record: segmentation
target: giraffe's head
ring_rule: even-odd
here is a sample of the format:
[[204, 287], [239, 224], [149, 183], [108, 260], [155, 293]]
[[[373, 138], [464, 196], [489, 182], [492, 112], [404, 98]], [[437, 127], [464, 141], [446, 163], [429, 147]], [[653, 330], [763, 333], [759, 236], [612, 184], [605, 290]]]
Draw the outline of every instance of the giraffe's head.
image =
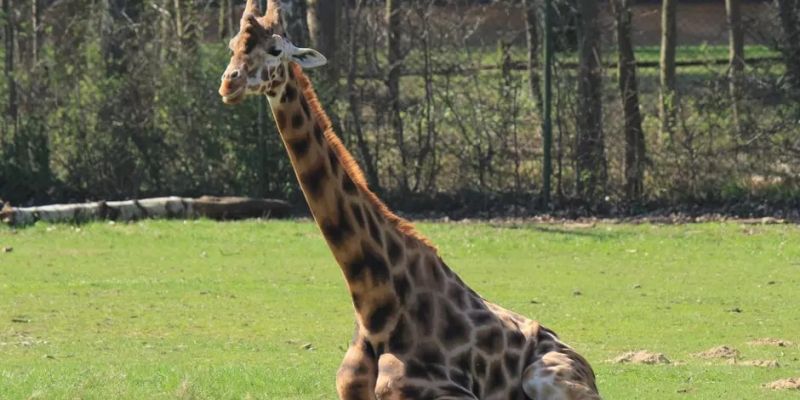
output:
[[229, 47], [232, 52], [230, 61], [222, 77], [219, 93], [226, 104], [236, 104], [242, 101], [247, 95], [260, 94], [280, 95], [287, 80], [288, 63], [293, 62], [304, 68], [314, 68], [326, 64], [326, 58], [315, 50], [297, 47], [284, 37], [284, 31], [280, 21], [280, 11], [277, 0], [269, 0], [268, 11], [263, 16], [258, 4], [260, 0], [248, 0], [240, 24], [240, 32], [230, 40]]

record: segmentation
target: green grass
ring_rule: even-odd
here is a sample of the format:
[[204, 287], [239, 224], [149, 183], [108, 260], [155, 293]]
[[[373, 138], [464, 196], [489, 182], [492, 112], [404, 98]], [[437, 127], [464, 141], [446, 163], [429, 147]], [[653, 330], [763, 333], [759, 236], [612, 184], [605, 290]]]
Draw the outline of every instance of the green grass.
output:
[[[713, 45], [704, 44], [700, 45], [693, 45], [677, 46], [676, 51], [676, 62], [708, 62], [716, 60], [727, 60], [729, 56], [729, 48], [725, 45]], [[757, 59], [775, 57], [779, 57], [780, 53], [765, 45], [746, 45], [745, 54], [748, 59]], [[658, 62], [660, 58], [660, 46], [639, 46], [634, 49], [636, 60], [640, 62]], [[483, 47], [473, 49], [474, 54], [480, 54], [481, 64], [498, 64], [502, 62], [501, 53], [495, 48]], [[512, 60], [520, 62], [527, 60], [527, 49], [522, 46], [515, 46], [511, 48]], [[556, 54], [557, 61], [577, 63], [578, 57], [577, 52], [561, 52]], [[616, 62], [617, 58], [616, 48], [604, 48], [602, 54], [607, 63]]]
[[[0, 399], [182, 399], [334, 399], [334, 375], [353, 329], [352, 309], [341, 275], [314, 225], [308, 222], [244, 222], [236, 223], [148, 221], [134, 224], [92, 224], [79, 227], [41, 225], [16, 231], [0, 230], [0, 247], [11, 246], [14, 251], [0, 254]], [[592, 228], [551, 225], [492, 226], [485, 224], [421, 224], [421, 229], [437, 242], [446, 261], [486, 298], [539, 320], [555, 330], [593, 363], [603, 395], [609, 399], [719, 399], [796, 398], [797, 393], [768, 391], [760, 386], [772, 380], [800, 375], [800, 229], [796, 226], [751, 226], [713, 223], [677, 226], [601, 224]], [[776, 359], [782, 367], [773, 369], [728, 365], [722, 361], [698, 359], [691, 354], [722, 344], [739, 348], [744, 359]], [[676, 363], [670, 365], [618, 365], [605, 361], [625, 351], [642, 349], [663, 352]], [[763, 336], [792, 340], [796, 345], [787, 348], [751, 346], [746, 342]]]
[[[705, 45], [685, 46], [678, 46], [676, 49], [676, 62], [700, 61], [719, 60], [729, 59], [729, 47], [725, 45]], [[780, 56], [780, 53], [764, 45], [749, 45], [745, 47], [745, 54], [748, 59], [753, 59], [775, 57]], [[641, 46], [636, 48], [636, 57], [638, 61], [645, 62], [658, 62], [660, 58], [660, 46]]]

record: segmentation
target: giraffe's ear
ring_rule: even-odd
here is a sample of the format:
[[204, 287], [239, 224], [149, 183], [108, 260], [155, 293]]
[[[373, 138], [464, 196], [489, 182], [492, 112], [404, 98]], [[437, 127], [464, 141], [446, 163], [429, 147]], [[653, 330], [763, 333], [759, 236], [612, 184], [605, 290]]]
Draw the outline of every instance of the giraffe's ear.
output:
[[314, 49], [306, 48], [298, 48], [294, 47], [289, 55], [292, 61], [298, 64], [304, 69], [316, 68], [325, 65], [327, 61], [326, 57]]
[[244, 15], [253, 14], [259, 16], [261, 16], [260, 1], [258, 0], [247, 0], [245, 7], [244, 14], [243, 12]]

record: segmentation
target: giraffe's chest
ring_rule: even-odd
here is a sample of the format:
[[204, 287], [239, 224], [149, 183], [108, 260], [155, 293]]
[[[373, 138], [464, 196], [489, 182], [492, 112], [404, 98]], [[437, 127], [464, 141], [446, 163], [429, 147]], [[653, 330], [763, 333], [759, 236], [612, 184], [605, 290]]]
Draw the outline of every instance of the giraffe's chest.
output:
[[470, 341], [458, 346], [449, 348], [442, 345], [440, 337], [419, 338], [399, 352], [392, 352], [392, 347], [387, 345], [387, 352], [379, 356], [378, 373], [375, 389], [377, 399], [435, 399], [441, 397], [525, 400], [521, 385], [522, 372], [525, 367], [525, 337], [520, 333], [508, 333], [501, 329], [490, 329], [486, 331], [480, 330], [470, 333]]
[[451, 398], [473, 398], [485, 400], [526, 400], [521, 384], [521, 372], [515, 368], [511, 371], [506, 371], [502, 360], [492, 360], [482, 365], [480, 361], [466, 370], [459, 367], [439, 364], [422, 364], [414, 360], [401, 361], [391, 354], [384, 354], [379, 361], [379, 371], [375, 387], [375, 395], [378, 400], [395, 400]]

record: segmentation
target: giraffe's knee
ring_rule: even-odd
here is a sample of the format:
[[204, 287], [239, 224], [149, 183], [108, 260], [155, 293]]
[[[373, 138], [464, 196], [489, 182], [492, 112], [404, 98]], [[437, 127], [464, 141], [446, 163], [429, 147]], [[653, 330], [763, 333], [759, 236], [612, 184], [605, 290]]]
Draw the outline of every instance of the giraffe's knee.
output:
[[557, 382], [557, 376], [555, 370], [544, 365], [541, 361], [537, 362], [527, 367], [523, 372], [522, 387], [525, 394], [530, 398], [538, 400], [555, 400], [568, 399], [565, 391]]
[[594, 387], [593, 383], [584, 381], [573, 364], [568, 361], [569, 357], [561, 353], [549, 352], [523, 371], [522, 389], [529, 398], [540, 400], [600, 400], [601, 398]]

